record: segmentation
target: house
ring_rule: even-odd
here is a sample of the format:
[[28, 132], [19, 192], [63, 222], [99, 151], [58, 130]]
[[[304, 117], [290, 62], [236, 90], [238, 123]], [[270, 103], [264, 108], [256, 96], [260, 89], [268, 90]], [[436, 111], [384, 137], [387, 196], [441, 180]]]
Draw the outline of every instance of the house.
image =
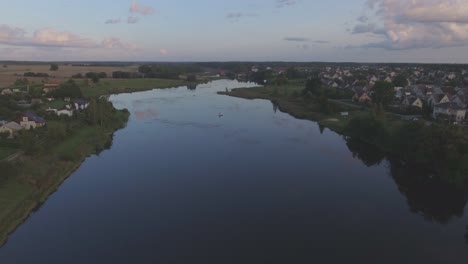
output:
[[55, 83], [48, 83], [43, 85], [43, 91], [46, 93], [48, 93], [59, 88], [60, 85]]
[[448, 103], [442, 103], [444, 104], [439, 104], [434, 106], [433, 115], [434, 118], [444, 118], [450, 120], [448, 121], [460, 122], [464, 120], [466, 116], [466, 110], [467, 109], [458, 107], [456, 104]]
[[74, 113], [74, 110], [69, 108], [60, 110], [56, 109], [53, 109], [49, 107], [49, 108], [45, 110], [47, 112], [56, 114], [58, 116], [67, 116], [72, 117]]
[[22, 115], [20, 123], [20, 125], [26, 129], [26, 130], [30, 130], [31, 128], [35, 129], [36, 128], [42, 127], [46, 125], [46, 120], [41, 117], [38, 116], [33, 113], [29, 112], [26, 112], [26, 113]]
[[448, 95], [444, 94], [433, 94], [429, 97], [428, 101], [429, 105], [433, 107], [436, 105], [440, 104], [449, 103], [450, 101]]
[[421, 98], [412, 96], [406, 96], [402, 102], [402, 105], [409, 107], [416, 107], [420, 109], [422, 109], [424, 104], [423, 100]]
[[11, 89], [7, 88], [5, 89], [3, 89], [0, 94], [3, 95], [13, 95], [13, 91]]
[[56, 111], [56, 114], [59, 116], [67, 116], [72, 117], [74, 112], [73, 110], [69, 109], [64, 109]]
[[73, 103], [75, 107], [75, 109], [79, 111], [81, 110], [85, 110], [89, 106], [89, 102], [85, 100], [81, 99], [77, 99], [73, 101]]
[[361, 91], [357, 91], [353, 97], [353, 101], [357, 101], [361, 103], [365, 103], [373, 101], [372, 100], [368, 94], [367, 92]]
[[2, 124], [0, 127], [0, 133], [3, 133], [8, 132], [9, 134], [8, 138], [13, 138], [17, 136], [19, 131], [20, 131], [24, 128], [22, 126], [15, 122], [8, 122], [10, 123]]

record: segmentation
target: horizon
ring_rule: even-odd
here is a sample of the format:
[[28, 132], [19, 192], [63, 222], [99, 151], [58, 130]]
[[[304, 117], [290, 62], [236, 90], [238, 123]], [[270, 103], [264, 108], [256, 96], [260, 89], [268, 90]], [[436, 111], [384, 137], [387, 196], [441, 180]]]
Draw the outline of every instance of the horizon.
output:
[[319, 3], [302, 0], [243, 0], [229, 3], [207, 0], [186, 3], [182, 1], [126, 0], [93, 2], [88, 0], [79, 2], [52, 0], [45, 6], [37, 1], [20, 0], [9, 3], [0, 26], [0, 57], [6, 61], [46, 61], [61, 62], [74, 61], [191, 62], [310, 62], [345, 63], [468, 64], [468, 4], [462, 0], [415, 0], [410, 2], [403, 0], [359, 0], [353, 1], [331, 0], [324, 3]]

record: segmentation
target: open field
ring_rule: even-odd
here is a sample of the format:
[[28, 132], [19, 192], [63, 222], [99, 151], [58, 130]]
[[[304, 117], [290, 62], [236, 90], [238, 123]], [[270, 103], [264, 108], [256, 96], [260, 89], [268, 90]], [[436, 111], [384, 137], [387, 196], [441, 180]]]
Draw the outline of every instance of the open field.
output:
[[0, 64], [0, 88], [7, 87], [13, 85], [16, 79], [21, 78], [25, 72], [46, 73], [52, 76], [48, 78], [36, 77], [27, 77], [31, 83], [40, 83], [46, 78], [48, 82], [55, 83], [59, 83], [71, 78], [71, 76], [79, 73], [84, 74], [88, 72], [105, 72], [110, 77], [114, 71], [134, 72], [138, 71], [138, 65], [128, 66], [129, 67], [109, 66], [73, 66], [69, 64], [59, 64], [59, 69], [56, 71], [50, 71], [50, 64], [32, 64], [28, 65], [16, 64], [11, 65], [7, 64]]
[[79, 82], [83, 96], [88, 98], [103, 95], [122, 93], [129, 92], [135, 92], [158, 88], [167, 88], [181, 86], [185, 85], [187, 83], [185, 81], [181, 80], [163, 79], [150, 78], [146, 79], [105, 79], [101, 80], [98, 84], [83, 85]]

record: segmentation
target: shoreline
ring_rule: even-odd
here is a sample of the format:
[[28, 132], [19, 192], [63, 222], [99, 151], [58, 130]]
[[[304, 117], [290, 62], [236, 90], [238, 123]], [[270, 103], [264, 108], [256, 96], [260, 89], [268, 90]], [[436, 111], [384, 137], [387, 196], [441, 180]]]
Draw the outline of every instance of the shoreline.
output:
[[[0, 223], [0, 227], [2, 228], [0, 235], [0, 248], [6, 245], [10, 236], [36, 211], [46, 202], [49, 197], [59, 190], [60, 186], [76, 172], [86, 160], [88, 158], [105, 149], [98, 149], [95, 147], [87, 146], [86, 153], [77, 152], [78, 159], [74, 161], [61, 161], [58, 157], [57, 153], [49, 154], [41, 158], [43, 163], [51, 159], [53, 163], [48, 163], [45, 171], [55, 171], [57, 172], [47, 176], [51, 183], [44, 188], [40, 188], [35, 191], [30, 191], [30, 193], [18, 201], [7, 213]], [[114, 133], [125, 127], [129, 119], [130, 113], [123, 110], [116, 110], [116, 115], [122, 112], [126, 112], [125, 121], [121, 126], [112, 127], [112, 131], [99, 130], [100, 138], [105, 139], [100, 142], [104, 147], [107, 144], [112, 143]], [[30, 161], [28, 162], [32, 163], [35, 161]]]

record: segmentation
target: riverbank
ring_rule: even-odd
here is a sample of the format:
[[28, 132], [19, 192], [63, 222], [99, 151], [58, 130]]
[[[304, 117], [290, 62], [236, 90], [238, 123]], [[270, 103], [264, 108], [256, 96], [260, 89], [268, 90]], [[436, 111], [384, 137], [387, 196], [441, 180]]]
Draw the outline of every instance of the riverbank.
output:
[[40, 207], [52, 193], [54, 193], [65, 180], [77, 169], [78, 169], [84, 160], [91, 155], [97, 153], [111, 145], [113, 133], [125, 126], [130, 113], [126, 110], [116, 110], [113, 114], [113, 119], [118, 121], [106, 127], [95, 126], [82, 124], [74, 126], [73, 132], [57, 144], [52, 146], [48, 146], [39, 155], [28, 155], [21, 157], [21, 159], [12, 163], [3, 163], [2, 178], [0, 180], [0, 245], [4, 244], [9, 236], [20, 224], [24, 222], [35, 209]]
[[317, 122], [321, 125], [349, 138], [362, 141], [375, 147], [385, 156], [395, 158], [405, 163], [413, 164], [430, 172], [431, 177], [437, 177], [442, 181], [468, 191], [468, 153], [468, 138], [465, 127], [435, 124], [427, 124], [423, 121], [404, 121], [391, 114], [374, 109], [367, 111], [358, 108], [337, 104], [328, 99], [301, 95], [301, 86], [292, 87], [278, 86], [267, 86], [256, 88], [241, 88], [226, 92], [220, 92], [220, 94], [247, 99], [264, 99], [272, 101], [281, 111], [301, 119], [306, 119]]
[[[321, 110], [321, 105], [315, 100], [311, 98], [305, 98], [299, 95], [304, 87], [300, 85], [285, 85], [283, 86], [270, 86], [250, 88], [239, 88], [226, 92], [219, 92], [218, 94], [252, 100], [255, 99], [260, 99], [269, 100], [278, 107], [279, 110], [299, 119], [304, 119], [316, 122], [338, 133], [343, 134], [345, 129], [352, 118], [368, 114], [366, 111], [358, 110], [354, 108], [341, 105], [337, 105], [332, 102], [328, 102], [333, 105], [334, 110], [333, 113], [323, 113]], [[346, 112], [349, 114], [342, 117], [341, 112]]]
[[100, 80], [98, 84], [90, 84], [89, 82], [86, 84], [78, 82], [79, 83], [84, 97], [88, 98], [93, 97], [97, 97], [103, 95], [137, 92], [141, 91], [145, 91], [155, 89], [159, 89], [197, 84], [200, 82], [188, 82], [183, 80], [173, 79], [142, 78], [136, 79], [104, 79]]

